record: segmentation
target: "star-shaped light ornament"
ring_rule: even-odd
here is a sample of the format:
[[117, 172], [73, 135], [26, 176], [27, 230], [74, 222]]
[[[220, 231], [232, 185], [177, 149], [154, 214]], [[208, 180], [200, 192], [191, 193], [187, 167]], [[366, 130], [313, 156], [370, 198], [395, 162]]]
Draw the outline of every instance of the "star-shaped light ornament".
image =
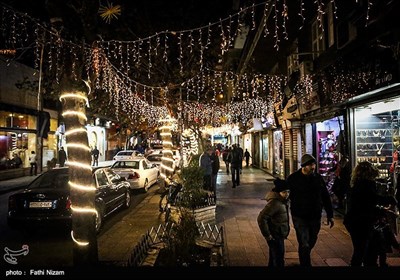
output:
[[118, 16], [121, 15], [121, 6], [119, 5], [115, 5], [114, 7], [114, 4], [107, 1], [107, 5], [105, 6], [101, 5], [98, 12], [103, 20], [107, 23], [110, 24], [110, 23], [113, 18], [118, 19]]

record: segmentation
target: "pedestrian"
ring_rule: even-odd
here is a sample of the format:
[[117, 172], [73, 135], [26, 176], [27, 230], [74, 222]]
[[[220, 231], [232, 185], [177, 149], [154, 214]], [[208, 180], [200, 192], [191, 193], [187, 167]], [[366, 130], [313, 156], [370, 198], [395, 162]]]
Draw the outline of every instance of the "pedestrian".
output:
[[393, 253], [393, 248], [399, 250], [400, 246], [396, 238], [396, 235], [391, 224], [390, 224], [388, 215], [393, 211], [388, 209], [391, 206], [386, 206], [380, 205], [377, 210], [378, 214], [377, 219], [373, 227], [373, 233], [368, 243], [368, 250], [371, 254], [371, 266], [377, 266], [377, 260], [379, 260], [379, 267], [388, 267], [387, 260], [387, 253]]
[[98, 160], [100, 152], [99, 151], [95, 145], [93, 149], [91, 152], [93, 159], [93, 166], [98, 166]]
[[37, 157], [35, 153], [35, 151], [31, 151], [31, 154], [29, 158], [30, 166], [31, 166], [30, 171], [30, 176], [37, 175]]
[[241, 175], [242, 173], [242, 167], [244, 154], [243, 150], [240, 146], [240, 144], [237, 144], [236, 147], [239, 151], [241, 160], [240, 159], [240, 164], [239, 171]]
[[200, 167], [204, 170], [203, 177], [203, 189], [207, 190], [211, 190], [212, 182], [211, 184], [212, 174], [212, 161], [211, 156], [213, 152], [213, 148], [209, 147], [202, 154], [199, 159], [199, 167]]
[[218, 153], [218, 149], [216, 149], [215, 152], [213, 152], [211, 156], [212, 164], [212, 172], [211, 185], [211, 189], [214, 193], [214, 198], [216, 194], [216, 190], [217, 178], [220, 167], [220, 163]]
[[63, 147], [61, 146], [59, 151], [58, 153], [59, 167], [64, 167], [65, 165], [66, 157], [67, 159], [66, 153]]
[[246, 167], [249, 167], [249, 160], [251, 156], [250, 155], [250, 154], [247, 149], [246, 149], [244, 153], [244, 155], [246, 163]]
[[259, 227], [269, 246], [269, 258], [268, 267], [283, 267], [285, 263], [284, 259], [285, 253], [285, 249], [284, 240], [288, 237], [290, 229], [288, 207], [289, 187], [285, 180], [284, 181], [278, 178], [273, 181], [275, 186], [266, 196], [267, 203], [263, 210], [259, 214], [257, 219]]
[[393, 161], [389, 169], [391, 179], [392, 179], [394, 189], [397, 190], [396, 192], [397, 208], [400, 209], [400, 182], [399, 184], [400, 178], [400, 155], [399, 157], [400, 151], [400, 147], [399, 145], [393, 153]]
[[228, 156], [231, 151], [232, 150], [228, 147], [227, 147], [223, 150], [222, 154], [222, 158], [226, 166], [226, 171], [227, 175], [229, 175], [230, 165], [230, 161], [228, 161]]
[[235, 144], [232, 144], [232, 149], [228, 156], [228, 161], [230, 162], [231, 168], [232, 188], [235, 188], [240, 185], [240, 169], [242, 162], [242, 154]]
[[20, 157], [17, 153], [14, 153], [13, 156], [12, 163], [15, 168], [20, 168], [22, 164], [22, 161]]
[[377, 215], [377, 206], [379, 198], [376, 191], [377, 185], [375, 180], [379, 174], [379, 170], [369, 162], [363, 161], [358, 164], [354, 169], [352, 174], [349, 194], [348, 199], [348, 208], [343, 223], [350, 234], [353, 246], [353, 253], [350, 266], [373, 266], [376, 262], [368, 244], [373, 233], [373, 230]]
[[287, 181], [290, 188], [290, 209], [298, 243], [298, 250], [300, 266], [311, 266], [311, 259], [310, 255], [312, 250], [316, 243], [321, 226], [322, 208], [324, 208], [327, 216], [327, 223], [331, 229], [334, 225], [332, 203], [325, 182], [320, 174], [315, 172], [316, 166], [316, 160], [311, 154], [304, 154], [301, 158], [301, 168], [289, 175]]

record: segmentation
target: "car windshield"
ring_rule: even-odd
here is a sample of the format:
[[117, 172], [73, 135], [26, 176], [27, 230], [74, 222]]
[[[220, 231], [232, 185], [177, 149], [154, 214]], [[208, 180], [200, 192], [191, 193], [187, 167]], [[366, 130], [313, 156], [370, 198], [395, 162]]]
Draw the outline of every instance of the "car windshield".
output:
[[53, 170], [55, 171], [51, 171], [47, 172], [40, 176], [35, 180], [27, 187], [30, 189], [37, 188], [41, 188], [62, 189], [67, 189], [68, 187], [68, 182], [69, 178], [68, 174], [68, 170]]
[[118, 161], [114, 163], [111, 168], [128, 168], [139, 169], [139, 161]]

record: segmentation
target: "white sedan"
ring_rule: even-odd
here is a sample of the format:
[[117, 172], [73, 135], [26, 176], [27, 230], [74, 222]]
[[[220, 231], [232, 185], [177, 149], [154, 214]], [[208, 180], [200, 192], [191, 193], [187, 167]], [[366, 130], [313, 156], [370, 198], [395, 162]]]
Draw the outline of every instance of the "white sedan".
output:
[[132, 159], [117, 160], [111, 167], [113, 171], [126, 179], [130, 184], [130, 189], [142, 189], [147, 193], [148, 188], [158, 181], [160, 173], [158, 168], [148, 160], [143, 157], [135, 157]]

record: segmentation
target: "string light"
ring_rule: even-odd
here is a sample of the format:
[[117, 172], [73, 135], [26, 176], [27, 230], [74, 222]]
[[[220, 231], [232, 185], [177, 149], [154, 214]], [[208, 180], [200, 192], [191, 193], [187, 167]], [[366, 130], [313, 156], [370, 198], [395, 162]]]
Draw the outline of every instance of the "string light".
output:
[[75, 148], [82, 149], [82, 150], [90, 152], [92, 150], [86, 145], [85, 145], [78, 143], [67, 143], [65, 146], [68, 148]]
[[67, 183], [73, 188], [78, 190], [87, 192], [92, 191], [96, 191], [96, 188], [92, 186], [87, 186], [74, 183], [70, 181]]
[[173, 165], [174, 161], [173, 157], [172, 148], [173, 144], [171, 140], [172, 136], [171, 130], [174, 126], [173, 123], [176, 123], [176, 119], [172, 118], [169, 114], [164, 118], [159, 119], [159, 123], [163, 123], [158, 130], [161, 130], [160, 134], [162, 139], [163, 147], [163, 151], [162, 162], [160, 166], [160, 176], [164, 179], [171, 176], [174, 171]]
[[[170, 97], [166, 93], [170, 87], [175, 89], [178, 85], [171, 85], [149, 86], [131, 79], [128, 75], [137, 69], [143, 68], [142, 59], [147, 57], [147, 76], [150, 81], [157, 55], [162, 55], [163, 61], [168, 62], [168, 50], [171, 44], [176, 44], [176, 40], [169, 40], [169, 36], [179, 37], [180, 44], [187, 43], [190, 53], [194, 55], [198, 51], [198, 74], [182, 83], [186, 88], [186, 105], [182, 106], [182, 110], [192, 108], [189, 114], [193, 119], [197, 118], [204, 122], [211, 120], [215, 122], [222, 118], [227, 119], [223, 107], [217, 106], [215, 110], [211, 110], [209, 116], [203, 116], [198, 108], [207, 86], [213, 89], [213, 98], [221, 92], [224, 85], [237, 85], [231, 88], [234, 97], [257, 105], [260, 101], [251, 99], [261, 97], [266, 104], [270, 104], [271, 100], [279, 100], [281, 93], [277, 93], [274, 81], [270, 76], [258, 77], [251, 76], [237, 77], [228, 72], [222, 74], [209, 71], [203, 73], [203, 61], [205, 53], [212, 41], [220, 40], [221, 54], [225, 54], [232, 45], [233, 40], [241, 31], [241, 18], [249, 18], [252, 30], [255, 26], [255, 18], [256, 8], [263, 5], [264, 11], [264, 36], [268, 34], [267, 21], [270, 8], [274, 6], [275, 35], [275, 50], [279, 49], [279, 39], [278, 14], [282, 15], [283, 24], [282, 31], [283, 37], [287, 40], [286, 26], [288, 18], [288, 8], [286, 0], [281, 0], [282, 6], [269, 1], [239, 9], [238, 12], [216, 22], [200, 27], [187, 30], [158, 32], [154, 35], [133, 41], [103, 41], [95, 42], [98, 47], [84, 46], [68, 41], [60, 37], [58, 31], [51, 29], [25, 14], [15, 12], [2, 5], [2, 21], [4, 42], [10, 47], [24, 47], [32, 37], [35, 41], [34, 50], [34, 67], [38, 69], [40, 59], [40, 50], [46, 47], [48, 69], [55, 71], [55, 82], [59, 83], [60, 71], [62, 71], [63, 60], [72, 60], [72, 66], [71, 72], [75, 80], [80, 75], [78, 71], [79, 53], [84, 53], [84, 68], [88, 75], [92, 71], [98, 78], [95, 82], [95, 88], [106, 92], [110, 97], [110, 104], [114, 104], [116, 116], [122, 111], [133, 116], [139, 115], [150, 124], [157, 124], [157, 119], [169, 113], [166, 106], [154, 106], [153, 99], [158, 93], [167, 103]], [[347, 76], [340, 73], [334, 79], [332, 95], [334, 99], [339, 100], [347, 96], [356, 95], [355, 91], [368, 86], [366, 82], [371, 75], [370, 71], [354, 72]], [[317, 8], [317, 17], [319, 28], [323, 29], [324, 2], [319, 0], [313, 1]], [[247, 119], [252, 116], [239, 105], [240, 109], [238, 119]], [[373, 6], [372, 0], [368, 0], [368, 6], [366, 14], [366, 26], [368, 25], [370, 13]], [[304, 24], [304, 1], [300, 0], [300, 8], [299, 15], [303, 21], [300, 30]], [[180, 53], [179, 60], [181, 74], [183, 70], [185, 56]], [[202, 104], [203, 109], [209, 110], [216, 104]], [[306, 82], [303, 87], [309, 94], [312, 87]], [[351, 90], [348, 82], [354, 80], [358, 82]], [[63, 112], [64, 117], [74, 116], [74, 112]], [[334, 0], [331, 0], [335, 17], [337, 8]], [[196, 96], [197, 103], [192, 104], [190, 95]], [[33, 34], [28, 34], [28, 25], [32, 25]], [[146, 96], [150, 91], [151, 103], [147, 102]], [[232, 78], [240, 81], [238, 85], [228, 78]], [[78, 117], [86, 121], [83, 115], [76, 113]], [[202, 38], [207, 33], [206, 43], [204, 44]], [[227, 108], [233, 108], [233, 104], [229, 103]], [[111, 59], [115, 65], [110, 63]]]
[[75, 238], [74, 235], [73, 231], [71, 231], [71, 237], [74, 242], [78, 245], [81, 246], [86, 246], [90, 244], [88, 241], [80, 241]]
[[[83, 144], [69, 141], [69, 138], [75, 135], [85, 133], [87, 136], [87, 130], [81, 126], [67, 130], [66, 134], [68, 141], [66, 145], [67, 149], [79, 150], [78, 154], [82, 152], [87, 154], [91, 151], [87, 144]], [[87, 98], [83, 92], [67, 92], [61, 94], [60, 101], [64, 101], [79, 102], [89, 106], [89, 103]], [[78, 123], [83, 125], [83, 121], [86, 122], [87, 118], [83, 110], [79, 106], [75, 106], [79, 109], [73, 110], [68, 110], [63, 112], [62, 114], [65, 118], [72, 117], [78, 117]], [[71, 209], [74, 214], [92, 215], [93, 214], [98, 215], [97, 211], [94, 207], [84, 206], [78, 206], [74, 205], [75, 201], [72, 201]], [[97, 189], [91, 185], [84, 185], [78, 182], [72, 182], [70, 179], [68, 183], [72, 189], [78, 192], [82, 192], [86, 193], [93, 192]], [[93, 173], [91, 165], [85, 162], [78, 161], [71, 159], [68, 161], [68, 165], [75, 168], [87, 170], [89, 174]], [[80, 240], [74, 237], [74, 233], [75, 232], [71, 231], [71, 237], [75, 244], [79, 246], [88, 246], [90, 241]], [[90, 84], [85, 81], [85, 84], [89, 93], [90, 93], [91, 89]]]

